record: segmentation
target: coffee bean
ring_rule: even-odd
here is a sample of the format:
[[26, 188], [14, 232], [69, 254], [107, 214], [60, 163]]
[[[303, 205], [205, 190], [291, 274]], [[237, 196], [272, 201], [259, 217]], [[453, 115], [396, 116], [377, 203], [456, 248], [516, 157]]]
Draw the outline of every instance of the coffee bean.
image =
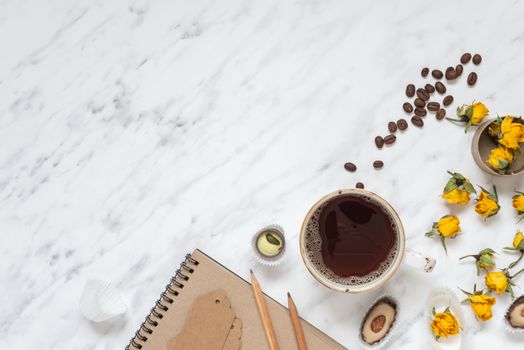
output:
[[456, 79], [457, 75], [456, 76], [455, 69], [452, 67], [448, 67], [445, 72], [445, 76], [447, 80], [452, 80]]
[[361, 182], [357, 182], [355, 186], [355, 187], [360, 189], [364, 189], [364, 184]]
[[387, 136], [384, 139], [384, 143], [390, 145], [388, 144], [393, 144], [396, 140], [396, 136], [391, 134]]
[[355, 172], [357, 169], [356, 165], [350, 162], [348, 162], [344, 164], [345, 171], [346, 170], [350, 172]]
[[475, 54], [473, 57], [472, 61], [475, 65], [479, 65], [481, 63], [482, 59], [482, 58], [479, 54]]
[[414, 111], [415, 115], [420, 116], [418, 117], [423, 117], [427, 115], [427, 112], [425, 108], [417, 107]]
[[477, 73], [473, 72], [471, 72], [468, 76], [467, 80], [467, 84], [470, 86], [474, 86], [477, 81], [477, 77], [478, 79]]
[[426, 103], [425, 102], [425, 101], [419, 98], [416, 98], [414, 101], [415, 106], [418, 107], [424, 107]]
[[399, 119], [397, 122], [398, 129], [402, 130], [406, 130], [408, 128], [408, 124], [406, 120], [404, 119]]
[[416, 92], [418, 97], [423, 100], [425, 101], [429, 100], [429, 94], [424, 90], [426, 89], [419, 88]]
[[397, 130], [397, 126], [395, 122], [391, 121], [388, 124], [388, 130], [392, 133], [396, 132]]
[[411, 113], [413, 111], [413, 107], [409, 102], [405, 102], [403, 105], [403, 108], [406, 113]]
[[441, 109], [440, 108], [436, 114], [436, 119], [438, 120], [442, 120], [446, 115], [446, 110], [442, 108]]
[[430, 84], [426, 84], [424, 88], [428, 94], [434, 93], [435, 91], [435, 90], [434, 86]]
[[436, 82], [435, 84], [435, 88], [440, 94], [444, 94], [446, 91], [446, 87], [443, 83], [439, 82]]
[[457, 77], [461, 76], [463, 72], [463, 65], [461, 64], [457, 64], [455, 68], [455, 72]]
[[454, 99], [453, 96], [449, 95], [447, 95], [443, 100], [443, 104], [444, 106], [448, 106], [452, 103]]
[[381, 149], [382, 148], [384, 144], [384, 140], [382, 136], [376, 136], [375, 139], [375, 143], [377, 147], [377, 148]]
[[462, 64], [466, 64], [470, 61], [471, 57], [471, 54], [469, 53], [465, 53], [461, 56], [460, 61]]
[[434, 69], [432, 72], [432, 74], [433, 78], [437, 79], [441, 79], [443, 76], [443, 75], [442, 71], [438, 70], [439, 69]]
[[376, 169], [382, 168], [384, 164], [383, 161], [379, 160], [377, 160], [373, 162], [373, 167]]
[[413, 116], [411, 119], [412, 124], [413, 124], [418, 127], [423, 127], [424, 123], [421, 117], [417, 116]]
[[422, 69], [421, 72], [421, 76], [423, 77], [427, 77], [427, 76], [429, 73], [429, 68], [426, 67]]
[[437, 102], [429, 102], [427, 106], [427, 109], [431, 111], [438, 111], [440, 108], [440, 104]]
[[415, 86], [412, 84], [408, 84], [406, 87], [406, 92], [405, 92], [407, 97], [413, 97], [415, 93]]

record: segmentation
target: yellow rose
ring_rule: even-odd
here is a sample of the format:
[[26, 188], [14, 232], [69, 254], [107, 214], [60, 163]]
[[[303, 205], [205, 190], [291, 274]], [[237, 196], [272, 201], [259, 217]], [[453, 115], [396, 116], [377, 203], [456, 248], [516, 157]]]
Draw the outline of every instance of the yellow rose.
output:
[[524, 236], [522, 232], [520, 231], [516, 233], [513, 240], [513, 247], [517, 249], [519, 248], [519, 246], [524, 238]]
[[437, 226], [439, 232], [442, 236], [447, 238], [450, 237], [454, 237], [461, 230], [460, 226], [460, 222], [457, 216], [453, 215], [449, 215], [443, 217], [438, 221]]
[[489, 114], [489, 111], [483, 103], [479, 102], [475, 102], [470, 108], [472, 108], [472, 112], [470, 121], [472, 125], [477, 125], [481, 123], [485, 116]]
[[479, 198], [475, 206], [475, 210], [479, 215], [487, 217], [494, 215], [498, 212], [500, 208], [497, 202], [489, 197], [489, 194], [483, 191], [480, 194]]
[[497, 292], [499, 295], [503, 294], [506, 290], [508, 286], [508, 279], [504, 272], [500, 271], [496, 271], [498, 272], [490, 272], [486, 274], [485, 280], [486, 286], [490, 289]]
[[496, 299], [488, 295], [483, 294], [479, 295], [472, 295], [468, 297], [471, 303], [471, 307], [474, 313], [480, 320], [485, 321], [491, 319], [493, 314], [491, 308], [496, 303]]
[[524, 195], [516, 195], [512, 197], [512, 204], [513, 208], [514, 208], [520, 212], [524, 212]]
[[524, 125], [517, 123], [512, 122], [513, 118], [509, 116], [506, 116], [501, 123], [501, 127], [502, 137], [499, 141], [500, 144], [508, 148], [513, 149], [519, 149], [519, 143], [524, 142]]
[[508, 165], [512, 163], [513, 159], [513, 155], [512, 151], [504, 147], [500, 146], [491, 150], [487, 160], [486, 160], [488, 164], [492, 167], [497, 170], [502, 170], [506, 169]]
[[456, 188], [452, 190], [443, 194], [441, 197], [446, 200], [450, 203], [457, 204], [467, 204], [470, 199], [469, 195], [470, 196], [469, 192]]
[[442, 313], [436, 313], [431, 324], [432, 331], [437, 338], [441, 337], [446, 338], [449, 336], [453, 336], [459, 333], [459, 326], [458, 321], [454, 315], [449, 312]]

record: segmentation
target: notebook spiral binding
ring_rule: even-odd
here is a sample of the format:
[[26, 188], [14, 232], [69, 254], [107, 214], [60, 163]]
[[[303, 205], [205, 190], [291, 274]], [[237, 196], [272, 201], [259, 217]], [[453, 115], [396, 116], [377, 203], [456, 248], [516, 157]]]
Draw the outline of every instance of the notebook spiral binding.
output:
[[180, 267], [176, 272], [155, 304], [148, 315], [126, 347], [125, 350], [136, 349], [142, 349], [143, 344], [147, 342], [149, 336], [154, 332], [155, 328], [159, 325], [159, 321], [163, 318], [165, 312], [169, 310], [170, 305], [174, 302], [174, 298], [178, 296], [180, 290], [184, 288], [184, 283], [190, 279], [190, 275], [194, 273], [194, 268], [200, 263], [192, 258], [190, 254], [186, 254], [184, 262], [180, 263]]

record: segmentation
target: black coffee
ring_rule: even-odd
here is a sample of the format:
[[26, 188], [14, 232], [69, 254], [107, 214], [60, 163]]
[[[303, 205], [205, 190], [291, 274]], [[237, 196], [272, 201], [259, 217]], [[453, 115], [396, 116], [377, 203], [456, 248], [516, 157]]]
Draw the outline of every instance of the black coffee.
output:
[[380, 265], [387, 260], [396, 241], [396, 232], [388, 214], [378, 205], [359, 196], [345, 195], [333, 199], [322, 209], [319, 219], [319, 225], [321, 241], [321, 252], [324, 264], [328, 268], [339, 277], [357, 276], [361, 277], [379, 269]]

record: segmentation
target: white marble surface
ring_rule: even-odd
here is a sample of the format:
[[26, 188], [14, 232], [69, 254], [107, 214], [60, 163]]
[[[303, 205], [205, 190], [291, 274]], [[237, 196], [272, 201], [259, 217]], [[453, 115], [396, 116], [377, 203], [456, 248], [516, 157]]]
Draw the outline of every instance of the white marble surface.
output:
[[[391, 148], [378, 151], [373, 144], [374, 135], [386, 132], [386, 123], [403, 115], [404, 87], [408, 82], [422, 83], [419, 72], [424, 65], [443, 67], [456, 63], [463, 50], [483, 53], [477, 87], [468, 89], [463, 79], [449, 88], [455, 97], [450, 114], [458, 104], [477, 99], [485, 101], [493, 113], [523, 113], [524, 3], [516, 1], [255, 1], [31, 1], [0, 1], [0, 253], [0, 335], [3, 349], [123, 349], [185, 253], [199, 247], [246, 278], [250, 267], [254, 267], [266, 291], [282, 303], [290, 290], [305, 318], [351, 349], [355, 349], [359, 322], [368, 305], [380, 292], [355, 296], [335, 294], [314, 282], [301, 262], [298, 249], [298, 233], [302, 219], [312, 202], [327, 192], [361, 182], [396, 205], [408, 232], [408, 246], [435, 256], [439, 263], [431, 276], [403, 267], [386, 288], [399, 298], [403, 312], [402, 324], [389, 349], [422, 349], [429, 343], [422, 314], [427, 293], [437, 285], [471, 289], [477, 280], [473, 264], [458, 261], [458, 257], [489, 245], [498, 250], [507, 245], [518, 227], [509, 201], [513, 188], [524, 190], [521, 179], [504, 180], [483, 175], [469, 155], [470, 136], [454, 125], [428, 117], [423, 131], [410, 127]], [[123, 290], [131, 308], [124, 321], [94, 326], [81, 317], [77, 303], [87, 277], [106, 276]], [[498, 186], [503, 210], [485, 224], [474, 214], [472, 205], [458, 209], [447, 207], [438, 196], [446, 181], [446, 169], [461, 171], [478, 184]], [[286, 227], [290, 246], [286, 263], [272, 273], [256, 266], [249, 256], [249, 237], [261, 224], [274, 222]], [[481, 325], [466, 307], [465, 348], [517, 349], [524, 338], [505, 334], [501, 316], [511, 300], [506, 296], [498, 299], [493, 320]], [[449, 244], [449, 256], [445, 256], [438, 242], [422, 236], [432, 221], [451, 210], [461, 217], [464, 234]], [[350, 159], [361, 167], [355, 175], [345, 172], [341, 166]], [[371, 161], [380, 158], [387, 163], [383, 171], [372, 170]], [[502, 254], [499, 265], [504, 266], [511, 258]], [[517, 282], [524, 288], [524, 276]]]

